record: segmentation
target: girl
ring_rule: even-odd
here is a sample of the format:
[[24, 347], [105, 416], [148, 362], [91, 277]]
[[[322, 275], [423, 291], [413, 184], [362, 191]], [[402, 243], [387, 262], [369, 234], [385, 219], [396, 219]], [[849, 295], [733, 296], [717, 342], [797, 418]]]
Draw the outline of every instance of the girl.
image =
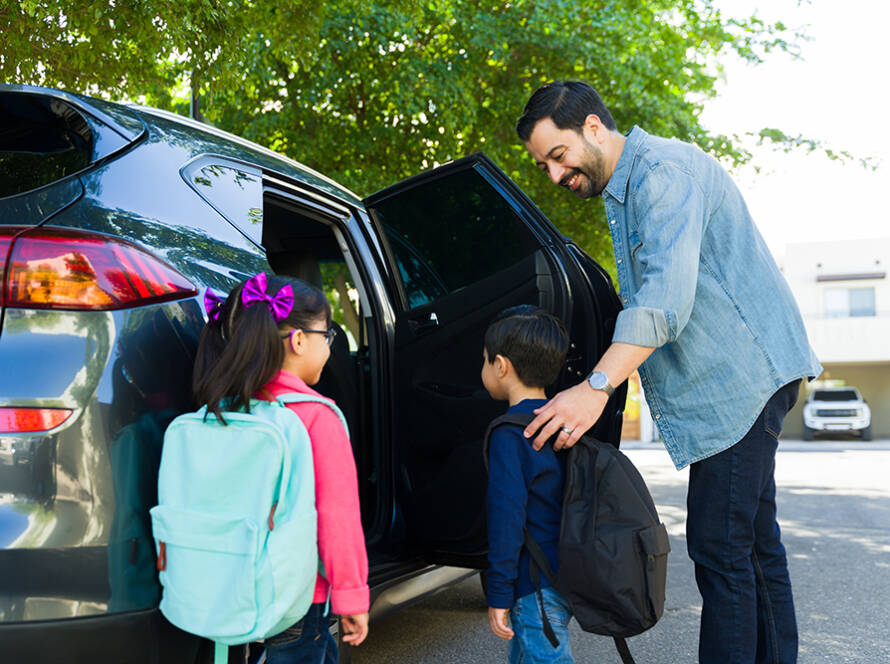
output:
[[[299, 280], [259, 273], [234, 289], [224, 302], [209, 292], [204, 299], [210, 320], [202, 332], [195, 364], [193, 387], [197, 402], [221, 418], [221, 401], [230, 409], [249, 408], [250, 397], [272, 399], [279, 394], [295, 392], [317, 395], [309, 386], [316, 383], [328, 358], [334, 334], [329, 303], [321, 291]], [[289, 404], [307, 427], [312, 446], [315, 481], [319, 556], [326, 574], [317, 576], [313, 603], [304, 618], [283, 632], [265, 640], [268, 664], [334, 664], [337, 660], [337, 647], [328, 630], [327, 601], [330, 596], [331, 609], [342, 617], [343, 641], [354, 646], [364, 641], [368, 631], [369, 588], [367, 584], [368, 564], [361, 524], [356, 471], [350, 441], [338, 416], [324, 404], [310, 402]]]

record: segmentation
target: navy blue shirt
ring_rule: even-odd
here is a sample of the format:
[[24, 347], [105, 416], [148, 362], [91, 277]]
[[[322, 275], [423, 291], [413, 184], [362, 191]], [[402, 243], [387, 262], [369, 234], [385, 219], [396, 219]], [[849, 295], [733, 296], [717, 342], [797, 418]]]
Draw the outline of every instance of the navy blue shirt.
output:
[[[529, 575], [529, 554], [524, 545], [524, 528], [540, 544], [555, 573], [558, 568], [558, 544], [562, 506], [566, 454], [554, 452], [550, 444], [535, 452], [530, 440], [523, 437], [521, 428], [509, 424], [497, 428], [491, 437], [489, 451], [489, 478], [487, 500], [487, 513], [489, 548], [488, 606], [510, 609], [517, 599], [535, 591]], [[509, 408], [507, 413], [529, 413], [548, 402], [543, 399], [527, 399]], [[541, 586], [550, 585], [542, 574]]]

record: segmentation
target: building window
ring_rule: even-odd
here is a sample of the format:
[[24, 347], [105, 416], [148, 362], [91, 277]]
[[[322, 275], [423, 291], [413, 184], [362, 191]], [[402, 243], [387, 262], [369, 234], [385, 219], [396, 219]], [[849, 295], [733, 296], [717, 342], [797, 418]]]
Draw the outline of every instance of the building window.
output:
[[875, 289], [871, 288], [829, 288], [824, 291], [825, 315], [829, 318], [875, 316]]

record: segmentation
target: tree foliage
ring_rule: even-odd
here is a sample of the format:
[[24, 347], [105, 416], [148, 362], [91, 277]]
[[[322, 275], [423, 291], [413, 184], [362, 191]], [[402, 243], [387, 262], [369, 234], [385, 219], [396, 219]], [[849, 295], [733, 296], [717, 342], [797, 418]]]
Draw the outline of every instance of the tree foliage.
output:
[[702, 105], [713, 92], [721, 57], [732, 52], [754, 63], [774, 49], [794, 53], [799, 35], [755, 18], [727, 18], [708, 0], [441, 0], [409, 1], [300, 0], [283, 3], [183, 0], [86, 1], [26, 0], [0, 6], [0, 23], [5, 41], [0, 70], [6, 80], [67, 88], [113, 98], [141, 99], [153, 105], [188, 114], [190, 91], [196, 92], [205, 121], [291, 156], [365, 195], [409, 175], [476, 151], [484, 151], [531, 196], [560, 229], [605, 263], [611, 262], [609, 239], [598, 207], [584, 207], [537, 172], [515, 135], [514, 124], [531, 92], [549, 80], [570, 78], [586, 80], [598, 89], [624, 132], [637, 123], [652, 133], [695, 142], [718, 157], [739, 164], [750, 157], [733, 138], [709, 133], [698, 121]]

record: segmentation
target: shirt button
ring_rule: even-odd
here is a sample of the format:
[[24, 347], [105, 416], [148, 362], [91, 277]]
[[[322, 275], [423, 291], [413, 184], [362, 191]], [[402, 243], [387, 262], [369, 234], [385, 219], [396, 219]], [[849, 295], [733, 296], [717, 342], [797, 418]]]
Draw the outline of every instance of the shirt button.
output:
[[655, 417], [656, 419], [660, 419], [660, 414], [658, 413], [656, 413]]
[[622, 263], [622, 259], [618, 258], [616, 262], [618, 263], [616, 264], [620, 264]]
[[615, 219], [612, 219], [608, 222], [612, 225], [616, 224], [615, 223]]

